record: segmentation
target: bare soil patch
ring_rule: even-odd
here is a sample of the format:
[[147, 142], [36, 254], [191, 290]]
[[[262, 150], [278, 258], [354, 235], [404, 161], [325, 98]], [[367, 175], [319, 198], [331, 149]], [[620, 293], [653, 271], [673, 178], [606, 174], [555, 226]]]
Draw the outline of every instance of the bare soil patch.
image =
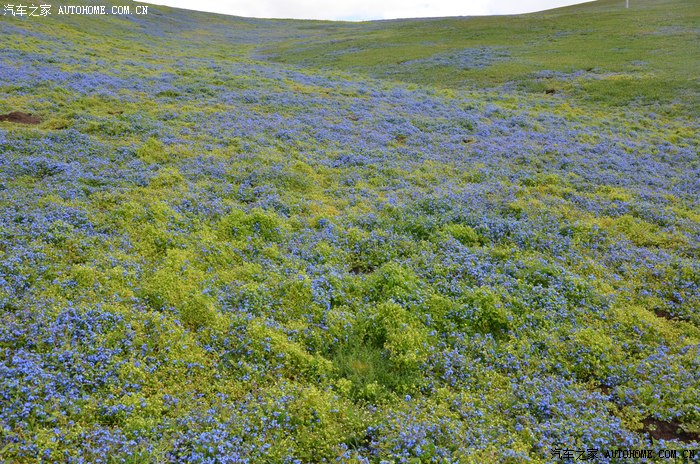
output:
[[5, 121], [14, 123], [27, 124], [37, 125], [42, 121], [38, 118], [30, 113], [19, 112], [17, 111], [6, 114], [0, 116], [0, 121]]
[[689, 432], [683, 430], [680, 423], [676, 421], [663, 421], [649, 417], [641, 421], [644, 426], [644, 431], [649, 434], [652, 438], [657, 439], [671, 440], [673, 439], [685, 442], [700, 441], [700, 437], [698, 434]]

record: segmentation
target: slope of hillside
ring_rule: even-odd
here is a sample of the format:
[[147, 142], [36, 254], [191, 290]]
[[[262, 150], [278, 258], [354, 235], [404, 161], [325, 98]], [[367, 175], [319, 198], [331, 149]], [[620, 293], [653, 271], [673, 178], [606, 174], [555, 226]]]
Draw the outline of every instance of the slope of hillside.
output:
[[0, 23], [0, 316], [0, 460], [11, 462], [373, 462], [551, 462], [554, 449], [596, 449], [598, 462], [623, 462], [604, 452], [616, 449], [698, 449], [700, 445], [700, 173], [697, 110], [697, 7], [694, 1], [635, 2], [629, 13], [608, 1], [518, 17], [412, 20], [358, 24], [244, 19], [153, 6], [147, 16], [3, 18]]
[[305, 27], [314, 35], [289, 38], [261, 47], [269, 57], [279, 62], [328, 69], [341, 69], [375, 77], [455, 89], [496, 88], [542, 93], [549, 89], [562, 93], [579, 104], [651, 106], [653, 111], [663, 110], [677, 114], [689, 112], [693, 117], [699, 116], [700, 34], [700, 6], [694, 0], [636, 0], [628, 10], [620, 0], [604, 0], [530, 15], [416, 20], [402, 20], [355, 24], [321, 24]]

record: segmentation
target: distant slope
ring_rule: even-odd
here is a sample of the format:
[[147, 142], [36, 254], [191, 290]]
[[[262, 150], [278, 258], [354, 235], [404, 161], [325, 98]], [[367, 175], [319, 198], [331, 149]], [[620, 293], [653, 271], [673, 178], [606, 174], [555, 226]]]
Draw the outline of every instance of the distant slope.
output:
[[[637, 101], [650, 105], [658, 103], [697, 115], [700, 81], [700, 3], [694, 0], [631, 0], [631, 9], [624, 9], [624, 0], [604, 0], [532, 14], [510, 16], [403, 20], [361, 23], [298, 25], [300, 31], [314, 32], [311, 37], [307, 36], [276, 43], [263, 49], [276, 62], [349, 71], [376, 77], [458, 89], [509, 86], [536, 93], [551, 89], [587, 101], [605, 105], [621, 105]], [[449, 63], [451, 57], [457, 57], [456, 62]]]
[[[696, 0], [631, 0], [631, 9], [624, 9], [624, 0], [601, 0], [578, 5], [525, 15], [482, 17], [411, 19], [355, 23], [345, 22], [253, 19], [189, 11], [153, 5], [149, 16], [87, 18], [66, 16], [61, 18], [62, 27], [77, 26], [75, 38], [110, 37], [140, 41], [144, 33], [176, 55], [182, 53], [179, 39], [187, 39], [186, 51], [270, 61], [312, 68], [349, 72], [375, 78], [453, 89], [503, 88], [537, 94], [552, 91], [574, 98], [581, 103], [609, 106], [624, 106], [629, 103], [651, 106], [650, 111], [662, 111], [694, 118], [700, 114], [700, 5]], [[136, 48], [134, 57], [149, 57], [148, 51]], [[43, 24], [31, 24], [35, 31], [50, 26]]]

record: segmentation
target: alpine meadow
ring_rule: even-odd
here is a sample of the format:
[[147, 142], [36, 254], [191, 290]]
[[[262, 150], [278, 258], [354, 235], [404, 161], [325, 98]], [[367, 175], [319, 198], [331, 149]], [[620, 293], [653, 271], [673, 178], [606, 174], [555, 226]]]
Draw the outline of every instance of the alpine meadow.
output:
[[[458, 463], [643, 462], [686, 463], [700, 458], [700, 2], [693, 0], [613, 0], [603, 0], [525, 15], [412, 19], [359, 22], [252, 19], [149, 5], [147, 14], [133, 14], [139, 3], [99, 0], [90, 5], [130, 5], [130, 14], [58, 14], [59, 2], [48, 16], [17, 15], [16, 5], [0, 17], [0, 463]], [[643, 459], [630, 459], [630, 450], [649, 451]]]

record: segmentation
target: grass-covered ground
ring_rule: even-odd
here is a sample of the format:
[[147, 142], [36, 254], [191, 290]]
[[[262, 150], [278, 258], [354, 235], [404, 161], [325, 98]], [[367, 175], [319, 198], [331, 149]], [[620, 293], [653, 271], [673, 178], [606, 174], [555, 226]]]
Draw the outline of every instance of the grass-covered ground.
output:
[[597, 462], [624, 462], [601, 454], [617, 448], [700, 449], [700, 174], [699, 141], [700, 8], [695, 0], [632, 0], [628, 11], [622, 1], [606, 1], [524, 16], [352, 23], [252, 20], [151, 6], [148, 16], [17, 18], [2, 16], [0, 27], [0, 115], [21, 110], [41, 119], [39, 125], [0, 120], [0, 461], [117, 463], [342, 462], [549, 462], [552, 448], [601, 449]]

